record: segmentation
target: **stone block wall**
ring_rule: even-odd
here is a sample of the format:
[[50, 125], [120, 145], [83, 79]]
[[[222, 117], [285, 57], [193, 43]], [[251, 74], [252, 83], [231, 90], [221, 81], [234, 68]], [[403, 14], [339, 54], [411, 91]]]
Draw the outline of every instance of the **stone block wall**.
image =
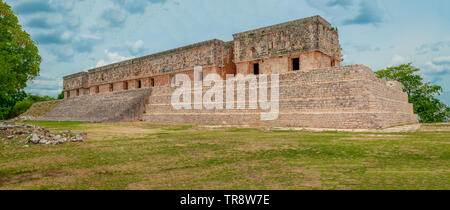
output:
[[233, 35], [234, 41], [234, 54], [236, 63], [264, 58], [277, 56], [294, 52], [305, 52], [319, 50], [332, 57], [340, 59], [341, 55], [337, 31], [325, 20], [319, 16], [314, 16], [271, 26], [240, 33]]
[[339, 61], [333, 59], [329, 56], [319, 51], [310, 51], [312, 52], [297, 53], [262, 59], [254, 61], [237, 63], [237, 72], [244, 75], [253, 74], [254, 72], [254, 65], [252, 64], [259, 63], [259, 70], [260, 74], [280, 74], [289, 72], [293, 71], [293, 64], [292, 59], [297, 58], [299, 59], [299, 71], [303, 71], [321, 68], [340, 66]]
[[88, 79], [89, 77], [87, 72], [82, 72], [78, 73], [66, 76], [62, 79], [64, 80], [63, 88], [65, 92], [65, 98], [72, 96], [88, 95], [87, 89], [89, 89], [89, 83]]
[[[389, 86], [385, 81], [377, 79], [373, 73], [368, 67], [361, 65], [353, 65], [337, 68], [327, 68], [308, 71], [287, 73], [280, 75], [280, 114], [278, 119], [273, 121], [260, 121], [260, 113], [268, 111], [259, 109], [253, 110], [249, 109], [241, 110], [193, 110], [175, 110], [170, 103], [171, 95], [175, 89], [170, 87], [160, 87], [154, 88], [146, 107], [146, 113], [143, 118], [148, 121], [154, 122], [192, 124], [219, 124], [252, 125], [285, 126], [323, 128], [343, 128], [347, 129], [366, 128], [384, 128], [396, 125], [414, 123], [418, 122], [417, 116], [413, 114], [412, 105], [408, 103], [405, 93]], [[248, 92], [247, 92], [246, 104], [248, 104]], [[204, 93], [209, 89], [203, 88]]]
[[[211, 40], [146, 56], [113, 64], [93, 69], [88, 72], [83, 72], [65, 77], [64, 84], [65, 98], [76, 97], [74, 96], [101, 94], [113, 92], [139, 89], [142, 88], [148, 88], [154, 86], [163, 86], [170, 85], [173, 76], [177, 73], [186, 73], [193, 72], [195, 66], [202, 66], [206, 74], [209, 72], [214, 72], [220, 74], [225, 78], [226, 74], [235, 74], [235, 66], [233, 62], [233, 53], [232, 42], [225, 42], [218, 40]], [[141, 80], [141, 87], [137, 84]]]
[[226, 54], [223, 53], [225, 42], [218, 40], [211, 40], [209, 41], [203, 42], [151, 55], [146, 56], [139, 58], [90, 70], [89, 73], [89, 85], [96, 85], [119, 81], [134, 80], [148, 77], [166, 75], [189, 70], [193, 70], [194, 66], [213, 67], [222, 67], [226, 65], [224, 62]]
[[272, 72], [276, 69], [282, 73], [292, 70], [291, 58], [300, 58], [301, 70], [339, 66], [341, 59], [341, 51], [337, 31], [329, 23], [319, 16], [312, 17], [293, 21], [249, 31], [232, 35], [234, 38], [234, 55], [238, 73], [249, 74], [253, 73], [253, 64], [258, 62], [262, 73], [268, 73]]

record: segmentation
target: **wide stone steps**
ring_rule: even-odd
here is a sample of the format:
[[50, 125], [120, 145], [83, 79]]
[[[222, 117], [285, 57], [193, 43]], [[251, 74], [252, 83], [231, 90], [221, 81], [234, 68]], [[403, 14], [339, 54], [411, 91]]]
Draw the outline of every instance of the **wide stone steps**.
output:
[[[280, 75], [279, 100], [279, 119], [272, 121], [261, 121], [261, 113], [268, 113], [269, 109], [249, 109], [249, 91], [255, 90], [246, 85], [245, 90], [245, 96], [246, 109], [226, 109], [225, 103], [223, 109], [215, 109], [209, 110], [204, 108], [200, 110], [194, 109], [193, 103], [191, 109], [175, 109], [171, 102], [172, 93], [177, 89], [170, 87], [155, 88], [149, 98], [146, 108], [146, 113], [142, 118], [147, 121], [167, 123], [198, 124], [219, 124], [285, 126], [326, 128], [382, 128], [402, 124], [416, 123], [418, 119], [413, 113], [413, 106], [408, 103], [408, 97], [397, 84], [387, 82], [376, 78], [370, 68], [360, 65], [354, 65], [338, 68], [332, 68], [312, 70], [307, 72], [294, 72]], [[270, 100], [271, 84], [270, 80], [266, 83], [267, 89], [267, 95]], [[209, 87], [202, 87], [202, 96], [208, 91]], [[223, 91], [224, 103], [226, 102], [226, 87]], [[237, 89], [234, 93], [235, 106], [237, 100]], [[194, 97], [191, 93], [191, 102], [194, 103]], [[257, 91], [259, 98], [259, 87], [255, 87]]]
[[145, 105], [151, 92], [151, 89], [140, 90], [92, 95], [76, 97], [64, 100], [56, 107], [52, 110], [36, 120], [49, 121], [71, 121], [94, 122], [123, 121], [126, 120], [136, 120], [141, 117], [145, 109]]
[[338, 128], [349, 129], [372, 128], [384, 128], [396, 125], [400, 125], [413, 123], [417, 121], [417, 115], [412, 114], [394, 113], [280, 113], [277, 120], [267, 121], [261, 120], [260, 114], [256, 113], [222, 114], [197, 114], [193, 113], [189, 114], [185, 113], [168, 113], [164, 114], [147, 114], [143, 116], [143, 120], [151, 122], [164, 123], [189, 124], [224, 125], [244, 125], [267, 126], [294, 127], [317, 128]]
[[[361, 65], [354, 65], [337, 68], [329, 68], [281, 74], [279, 84], [279, 117], [275, 120], [269, 121], [261, 120], [261, 114], [267, 114], [271, 109], [249, 109], [248, 104], [255, 101], [249, 99], [249, 92], [256, 91], [259, 99], [260, 88], [251, 89], [248, 84], [240, 90], [245, 90], [246, 99], [238, 99], [238, 90], [234, 91], [235, 108], [230, 110], [224, 105], [223, 109], [215, 109], [209, 110], [205, 108], [199, 110], [193, 109], [175, 109], [171, 101], [172, 94], [176, 89], [169, 86], [75, 97], [64, 100], [52, 110], [36, 120], [47, 121], [72, 121], [95, 122], [122, 121], [142, 119], [146, 121], [164, 123], [254, 125], [330, 128], [383, 128], [401, 124], [418, 123], [417, 115], [413, 115], [413, 107], [408, 102], [408, 95], [402, 92], [401, 86], [396, 83], [383, 81], [375, 77], [373, 73], [368, 67]], [[244, 100], [247, 109], [237, 109], [237, 100]], [[271, 82], [266, 82], [268, 101], [271, 97]], [[202, 97], [209, 91], [209, 87], [202, 87]], [[224, 104], [226, 101], [226, 86], [223, 90]], [[194, 95], [191, 93], [191, 101], [194, 102]]]
[[[376, 111], [389, 111], [395, 113], [413, 113], [413, 105], [405, 102], [390, 101], [385, 99], [380, 99], [376, 101], [370, 102], [365, 98], [335, 98], [333, 99], [292, 99], [284, 101], [279, 101], [279, 110], [289, 112], [297, 111], [302, 112], [353, 112]], [[190, 109], [181, 109], [177, 110], [173, 107], [177, 107], [181, 104], [171, 104], [169, 100], [167, 103], [149, 104], [146, 105], [146, 112], [163, 113], [167, 113], [171, 112], [176, 113], [226, 113], [265, 112], [269, 109], [261, 109], [259, 104], [257, 104], [257, 109], [250, 109], [249, 101], [244, 102], [246, 103], [245, 109], [237, 109], [237, 104], [236, 102], [233, 109], [227, 109], [226, 104], [222, 105], [223, 109], [206, 109], [205, 103], [201, 110], [194, 109], [196, 104], [191, 104]]]
[[[387, 87], [385, 83], [381, 83], [376, 80], [346, 80], [348, 81], [331, 82], [307, 84], [299, 84], [295, 83], [291, 84], [287, 84], [283, 81], [280, 81], [279, 87], [280, 99], [300, 98], [329, 97], [356, 96], [354, 95], [371, 94], [380, 97], [403, 102], [408, 100], [408, 95], [405, 93], [389, 87]], [[171, 97], [172, 93], [178, 88], [166, 87], [158, 87], [153, 89], [152, 95], [150, 100], [158, 100], [157, 97]], [[203, 96], [211, 87], [194, 88], [192, 85], [191, 93], [201, 90]], [[255, 91], [260, 92], [259, 86], [250, 89], [248, 83], [245, 87], [247, 99], [250, 91]], [[261, 89], [266, 92], [268, 97], [270, 97], [271, 91], [271, 84], [267, 82], [266, 89]], [[235, 97], [237, 96], [239, 88], [235, 85], [234, 92]], [[227, 92], [226, 86], [223, 86], [223, 95], [225, 96]]]
[[[304, 112], [311, 111], [325, 111], [329, 112], [338, 111], [352, 111], [350, 110], [358, 111], [362, 111], [368, 109], [369, 104], [366, 98], [344, 97], [339, 98], [335, 98], [323, 99], [319, 98], [315, 99], [291, 99], [282, 101], [278, 101], [279, 103], [279, 107], [281, 111], [300, 111]], [[177, 104], [171, 104], [170, 100], [164, 103], [152, 104], [148, 104], [146, 110], [148, 112], [164, 113], [165, 112], [178, 112], [176, 113], [185, 112], [196, 112], [194, 113], [203, 112], [240, 112], [265, 111], [260, 109], [256, 110], [251, 110], [249, 106], [250, 101], [246, 100], [245, 102], [246, 106], [244, 110], [237, 110], [237, 103], [234, 104], [236, 109], [230, 110], [226, 110], [226, 103], [223, 104], [224, 110], [208, 110], [204, 109], [200, 110], [193, 110], [195, 109], [187, 110], [184, 109], [180, 110], [176, 110], [172, 107], [179, 105]], [[194, 103], [190, 107], [195, 108]], [[256, 103], [259, 108], [261, 106], [257, 103]], [[207, 105], [203, 103], [204, 107]]]
[[[396, 113], [411, 113], [413, 109], [411, 104], [408, 104], [406, 94], [391, 90], [384, 84], [385, 90], [377, 84], [370, 81], [363, 81], [356, 80], [352, 81], [345, 81], [334, 83], [317, 84], [310, 86], [283, 86], [279, 88], [280, 110], [308, 112], [329, 112], [350, 111], [355, 112], [377, 110], [390, 111]], [[168, 91], [167, 94], [153, 95], [149, 98], [146, 112], [173, 112], [180, 113], [185, 112], [189, 113], [222, 112], [245, 112], [246, 110], [177, 110], [173, 109], [171, 104], [172, 92]], [[248, 107], [249, 101], [249, 88], [245, 92], [245, 102]], [[235, 107], [238, 100], [237, 90], [234, 94]], [[270, 88], [266, 91], [268, 100], [270, 100], [271, 90]], [[226, 101], [226, 90], [223, 90], [223, 96], [224, 104]], [[191, 96], [191, 103], [193, 108], [194, 98], [193, 93]], [[250, 112], [257, 112], [261, 110], [248, 110]], [[208, 90], [203, 89], [203, 96]], [[257, 95], [259, 99], [259, 91]]]

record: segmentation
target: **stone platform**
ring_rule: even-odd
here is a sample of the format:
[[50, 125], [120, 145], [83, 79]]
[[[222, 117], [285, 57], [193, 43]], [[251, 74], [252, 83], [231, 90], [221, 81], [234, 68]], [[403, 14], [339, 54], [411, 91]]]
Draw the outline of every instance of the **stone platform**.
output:
[[154, 88], [147, 105], [143, 120], [152, 122], [167, 123], [192, 124], [237, 125], [276, 126], [314, 128], [358, 129], [375, 128], [386, 128], [394, 126], [418, 123], [418, 116], [413, 114], [413, 105], [408, 103], [408, 95], [403, 92], [401, 84], [397, 82], [388, 82], [376, 78], [371, 69], [363, 65], [352, 65], [343, 67], [316, 69], [312, 70], [287, 73], [280, 75], [280, 112], [278, 120], [268, 121], [260, 121], [260, 112], [268, 112], [264, 110], [193, 110], [174, 110], [170, 103], [171, 93], [176, 89], [169, 87]]
[[[42, 121], [67, 121], [100, 122], [140, 120], [162, 123], [220, 125], [244, 125], [286, 127], [354, 129], [388, 128], [393, 126], [413, 124], [418, 123], [418, 117], [413, 112], [413, 106], [408, 103], [408, 95], [403, 92], [401, 83], [395, 82], [389, 82], [376, 78], [371, 69], [363, 65], [353, 65], [341, 67], [326, 68], [280, 74], [280, 95], [279, 102], [280, 108], [279, 119], [271, 121], [260, 121], [260, 113], [269, 111], [260, 109], [252, 110], [247, 109], [243, 110], [175, 110], [171, 104], [171, 96], [175, 88], [167, 86], [101, 94], [83, 96], [65, 99], [57, 106], [43, 116], [35, 119]], [[246, 103], [248, 106], [248, 87], [246, 87]], [[202, 91], [207, 92], [206, 87]], [[266, 86], [270, 87], [270, 83]]]

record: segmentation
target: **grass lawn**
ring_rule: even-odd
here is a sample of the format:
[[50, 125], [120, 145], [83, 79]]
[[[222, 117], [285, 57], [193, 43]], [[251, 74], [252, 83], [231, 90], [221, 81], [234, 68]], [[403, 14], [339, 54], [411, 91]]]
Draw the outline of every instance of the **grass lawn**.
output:
[[159, 124], [139, 122], [105, 123], [96, 124], [84, 123], [76, 123], [32, 122], [34, 124], [53, 130], [70, 130], [89, 133], [87, 139], [84, 143], [70, 143], [55, 146], [39, 145], [31, 145], [27, 149], [21, 144], [7, 140], [0, 140], [0, 189], [194, 189], [362, 189], [443, 189], [450, 190], [450, 124], [426, 125], [419, 132], [407, 133], [357, 133], [335, 132], [283, 131], [269, 131], [262, 128], [232, 128]]

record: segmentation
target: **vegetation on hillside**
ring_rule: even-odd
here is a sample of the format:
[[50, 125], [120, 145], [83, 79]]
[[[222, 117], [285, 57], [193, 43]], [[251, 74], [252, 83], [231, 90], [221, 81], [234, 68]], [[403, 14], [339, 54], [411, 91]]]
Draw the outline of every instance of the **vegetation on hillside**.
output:
[[[11, 110], [8, 116], [6, 117], [10, 118], [14, 118], [26, 112], [27, 112], [32, 105], [37, 102], [50, 101], [56, 100], [55, 99], [55, 98], [48, 96], [40, 96], [36, 95], [28, 94], [26, 98], [21, 101], [17, 102]], [[52, 107], [47, 107], [47, 109], [52, 108], [54, 108], [54, 106], [50, 106]]]
[[377, 77], [388, 81], [398, 81], [402, 83], [404, 87], [404, 91], [408, 94], [409, 100], [414, 106], [414, 113], [419, 115], [420, 122], [425, 123], [448, 122], [450, 118], [450, 108], [436, 97], [441, 94], [443, 90], [441, 86], [435, 85], [425, 81], [421, 76], [417, 74], [420, 70], [419, 68], [413, 66], [412, 63], [408, 63], [397, 66], [389, 67], [385, 69], [375, 72]]
[[55, 100], [55, 98], [48, 96], [42, 96], [30, 94], [26, 94], [23, 90], [21, 90], [5, 98], [0, 98], [5, 105], [1, 107], [0, 108], [0, 114], [0, 119], [9, 119], [14, 118], [20, 115], [28, 110], [34, 103], [38, 102]]

